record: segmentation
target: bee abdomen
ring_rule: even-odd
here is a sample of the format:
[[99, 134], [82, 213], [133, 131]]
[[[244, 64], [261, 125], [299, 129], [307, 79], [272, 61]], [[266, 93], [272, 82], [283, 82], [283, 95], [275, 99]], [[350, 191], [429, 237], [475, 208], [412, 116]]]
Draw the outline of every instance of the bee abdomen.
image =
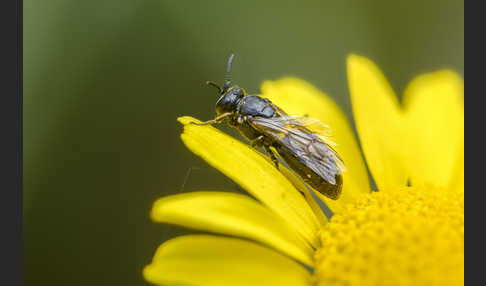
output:
[[286, 162], [288, 166], [298, 174], [303, 180], [307, 184], [317, 191], [333, 200], [337, 200], [341, 194], [343, 182], [342, 176], [339, 173], [334, 176], [335, 180], [334, 184], [329, 182], [315, 172], [305, 164], [301, 162], [299, 158], [290, 154], [290, 152], [286, 151], [285, 147], [281, 145], [276, 145], [276, 148], [281, 158]]
[[338, 199], [340, 195], [342, 190], [343, 180], [341, 175], [336, 175], [335, 178], [335, 184], [332, 184], [321, 178], [319, 179], [321, 180], [309, 180], [307, 183], [320, 193], [334, 200]]

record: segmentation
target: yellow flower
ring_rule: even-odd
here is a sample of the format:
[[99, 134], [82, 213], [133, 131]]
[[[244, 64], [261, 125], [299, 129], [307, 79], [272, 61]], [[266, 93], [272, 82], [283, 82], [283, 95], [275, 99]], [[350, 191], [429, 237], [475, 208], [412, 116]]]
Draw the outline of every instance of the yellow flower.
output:
[[[263, 82], [261, 93], [290, 114], [305, 115], [319, 119], [333, 128], [333, 140], [339, 144], [336, 148], [346, 164], [342, 197], [335, 202], [315, 192], [335, 214], [328, 220], [302, 182], [282, 166], [279, 172], [269, 159], [242, 143], [210, 126], [198, 126], [188, 123], [197, 120], [189, 117], [178, 118], [185, 128], [181, 139], [189, 149], [243, 187], [252, 197], [240, 194], [212, 191], [200, 191], [163, 197], [155, 202], [151, 214], [153, 221], [180, 225], [213, 234], [184, 235], [163, 243], [155, 253], [152, 263], [145, 267], [143, 273], [146, 280], [159, 285], [439, 285], [464, 285], [464, 125], [463, 80], [455, 73], [445, 70], [419, 76], [410, 83], [400, 104], [384, 76], [371, 61], [352, 54], [347, 60], [348, 78], [354, 117], [365, 161], [346, 116], [331, 99], [306, 82], [293, 78]], [[378, 188], [378, 192], [371, 191], [365, 160]]]

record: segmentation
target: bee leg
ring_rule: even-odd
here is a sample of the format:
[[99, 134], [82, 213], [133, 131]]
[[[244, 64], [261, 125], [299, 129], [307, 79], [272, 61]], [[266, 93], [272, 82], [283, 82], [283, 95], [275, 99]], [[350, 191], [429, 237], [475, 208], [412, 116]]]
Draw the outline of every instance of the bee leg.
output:
[[279, 168], [279, 162], [273, 151], [271, 150], [269, 146], [265, 145], [264, 148], [267, 153], [270, 157], [270, 158], [275, 165], [278, 170]]
[[228, 112], [216, 117], [214, 119], [199, 123], [193, 122], [191, 122], [191, 124], [200, 125], [205, 125], [218, 124], [222, 122], [226, 117], [228, 117], [232, 115], [232, 113]]
[[251, 145], [253, 148], [258, 147], [264, 146], [263, 145], [264, 137], [265, 136], [261, 135], [259, 136], [255, 139], [251, 141]]

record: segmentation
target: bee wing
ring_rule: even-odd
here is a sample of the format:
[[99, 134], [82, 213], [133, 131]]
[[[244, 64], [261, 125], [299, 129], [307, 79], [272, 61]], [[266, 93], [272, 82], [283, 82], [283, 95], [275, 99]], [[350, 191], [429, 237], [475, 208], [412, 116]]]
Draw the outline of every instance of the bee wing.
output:
[[303, 163], [330, 183], [335, 184], [335, 175], [345, 171], [344, 163], [336, 151], [323, 141], [316, 133], [311, 131], [305, 126], [299, 123], [296, 119], [298, 117], [276, 117], [272, 118], [254, 117], [248, 121], [254, 128], [271, 137], [282, 145]]
[[276, 123], [285, 126], [294, 127], [299, 129], [305, 127], [309, 131], [314, 134], [318, 135], [325, 143], [331, 146], [336, 146], [338, 145], [329, 138], [333, 136], [332, 130], [329, 125], [323, 123], [319, 120], [314, 118], [301, 116], [290, 115], [280, 116], [282, 117], [270, 118]]
[[312, 133], [317, 134], [328, 137], [332, 137], [332, 130], [330, 126], [321, 122], [320, 120], [310, 117], [301, 116], [297, 116], [291, 115], [292, 116], [288, 116], [282, 117], [282, 120], [295, 121], [299, 123], [301, 125], [311, 130]]

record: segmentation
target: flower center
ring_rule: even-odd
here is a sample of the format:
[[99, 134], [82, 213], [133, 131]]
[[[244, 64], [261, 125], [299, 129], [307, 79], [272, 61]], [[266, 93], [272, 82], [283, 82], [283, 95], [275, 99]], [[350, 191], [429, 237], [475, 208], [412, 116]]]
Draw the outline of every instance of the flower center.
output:
[[342, 213], [334, 215], [329, 223], [319, 232], [322, 246], [315, 254], [316, 265], [315, 274], [318, 285], [363, 285], [397, 285], [464, 285], [464, 193], [454, 193], [428, 186], [426, 187], [405, 187], [398, 189], [372, 193], [364, 195], [353, 204], [348, 206]]

